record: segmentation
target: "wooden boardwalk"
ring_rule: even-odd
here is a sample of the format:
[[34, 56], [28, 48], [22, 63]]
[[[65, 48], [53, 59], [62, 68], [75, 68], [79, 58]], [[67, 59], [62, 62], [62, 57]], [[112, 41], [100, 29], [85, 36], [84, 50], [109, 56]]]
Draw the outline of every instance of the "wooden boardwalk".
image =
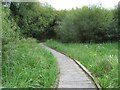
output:
[[97, 90], [97, 88], [95, 84], [93, 82], [88, 76], [74, 61], [75, 60], [73, 60], [66, 56], [56, 51], [55, 50], [48, 47], [42, 44], [40, 45], [42, 46], [52, 53], [57, 60], [60, 71], [59, 80], [57, 88], [93, 88]]

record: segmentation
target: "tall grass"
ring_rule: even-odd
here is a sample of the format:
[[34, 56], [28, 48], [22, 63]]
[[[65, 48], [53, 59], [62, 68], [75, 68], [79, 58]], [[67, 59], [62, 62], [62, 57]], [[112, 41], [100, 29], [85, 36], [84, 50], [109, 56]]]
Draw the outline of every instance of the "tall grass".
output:
[[6, 87], [38, 87], [42, 88], [45, 87], [49, 87], [54, 86], [55, 81], [57, 77], [57, 68], [55, 58], [51, 55], [53, 54], [49, 53], [39, 46], [34, 40], [30, 39], [24, 39], [22, 40], [21, 40], [16, 43], [10, 43], [6, 45], [5, 44], [4, 50], [5, 50], [4, 54], [3, 63], [3, 86]]
[[110, 43], [94, 44], [87, 44], [83, 43], [77, 44], [79, 43], [71, 44], [70, 43], [66, 44], [61, 43], [54, 41], [50, 40], [46, 42], [47, 45], [59, 51], [64, 53], [69, 56], [81, 62], [95, 77], [98, 81], [102, 87], [103, 88], [115, 88], [120, 87], [118, 84], [118, 47], [117, 43]]

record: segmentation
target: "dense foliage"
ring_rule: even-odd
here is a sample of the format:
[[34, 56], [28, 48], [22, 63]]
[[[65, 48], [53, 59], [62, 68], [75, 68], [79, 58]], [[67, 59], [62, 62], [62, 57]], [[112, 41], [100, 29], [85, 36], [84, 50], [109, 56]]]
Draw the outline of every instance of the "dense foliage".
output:
[[3, 87], [10, 88], [16, 87], [16, 88], [35, 87], [43, 88], [44, 87], [53, 87], [55, 83], [57, 76], [57, 67], [55, 59], [52, 54], [43, 49], [36, 41], [36, 40], [30, 38], [26, 39], [21, 36], [20, 37], [21, 33], [19, 31], [21, 30], [17, 25], [14, 20], [10, 15], [10, 10], [6, 8], [5, 10], [4, 7], [1, 13], [0, 11], [0, 15], [2, 12], [2, 27], [3, 31], [2, 40], [2, 81]]
[[25, 36], [29, 37], [33, 37], [39, 39], [39, 40], [49, 38], [54, 37], [54, 35], [55, 35], [53, 31], [54, 29], [56, 14], [53, 8], [47, 4], [43, 4], [35, 2], [22, 2], [20, 3], [12, 3], [10, 8], [12, 12], [12, 14], [16, 21], [18, 25], [21, 29], [22, 34]]
[[63, 20], [59, 30], [57, 31], [59, 39], [63, 42], [98, 42], [113, 41], [118, 40], [117, 18], [116, 13], [117, 15], [117, 8], [114, 10], [108, 10], [101, 7], [95, 6], [93, 6], [89, 7], [85, 6], [80, 9], [79, 8], [68, 11], [68, 12], [64, 20]]
[[89, 6], [91, 7], [86, 6], [79, 8], [73, 9], [68, 11], [66, 10], [57, 11], [49, 5], [48, 4], [44, 4], [32, 2], [31, 3], [25, 2], [27, 3], [12, 3], [10, 8], [12, 12], [12, 14], [19, 27], [21, 28], [21, 31], [24, 36], [37, 38], [39, 40], [54, 38], [56, 38], [62, 41], [63, 42], [99, 42], [114, 41], [118, 40], [118, 28], [117, 30], [118, 24], [118, 18], [117, 11], [118, 13], [117, 7], [111, 10], [106, 9], [99, 6]]

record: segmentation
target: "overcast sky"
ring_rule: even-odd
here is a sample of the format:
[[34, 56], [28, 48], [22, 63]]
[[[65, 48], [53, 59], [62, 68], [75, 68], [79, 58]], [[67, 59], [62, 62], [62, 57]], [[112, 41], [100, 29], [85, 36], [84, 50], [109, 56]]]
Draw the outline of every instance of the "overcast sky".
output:
[[81, 7], [85, 5], [91, 5], [96, 4], [94, 5], [102, 4], [103, 7], [111, 9], [112, 7], [113, 9], [115, 5], [117, 5], [120, 0], [38, 0], [43, 3], [46, 2], [56, 9], [58, 10], [65, 9], [69, 9], [77, 7]]

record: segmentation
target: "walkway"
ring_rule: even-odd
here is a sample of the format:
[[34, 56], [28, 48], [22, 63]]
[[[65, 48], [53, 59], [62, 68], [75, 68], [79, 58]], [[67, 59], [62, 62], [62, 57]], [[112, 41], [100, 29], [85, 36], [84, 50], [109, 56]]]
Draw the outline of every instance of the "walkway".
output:
[[52, 53], [57, 60], [60, 71], [58, 88], [95, 88], [97, 89], [95, 85], [92, 81], [85, 73], [74, 61], [75, 60], [73, 60], [66, 56], [56, 51], [55, 50], [48, 47], [42, 44], [40, 45], [45, 48]]

